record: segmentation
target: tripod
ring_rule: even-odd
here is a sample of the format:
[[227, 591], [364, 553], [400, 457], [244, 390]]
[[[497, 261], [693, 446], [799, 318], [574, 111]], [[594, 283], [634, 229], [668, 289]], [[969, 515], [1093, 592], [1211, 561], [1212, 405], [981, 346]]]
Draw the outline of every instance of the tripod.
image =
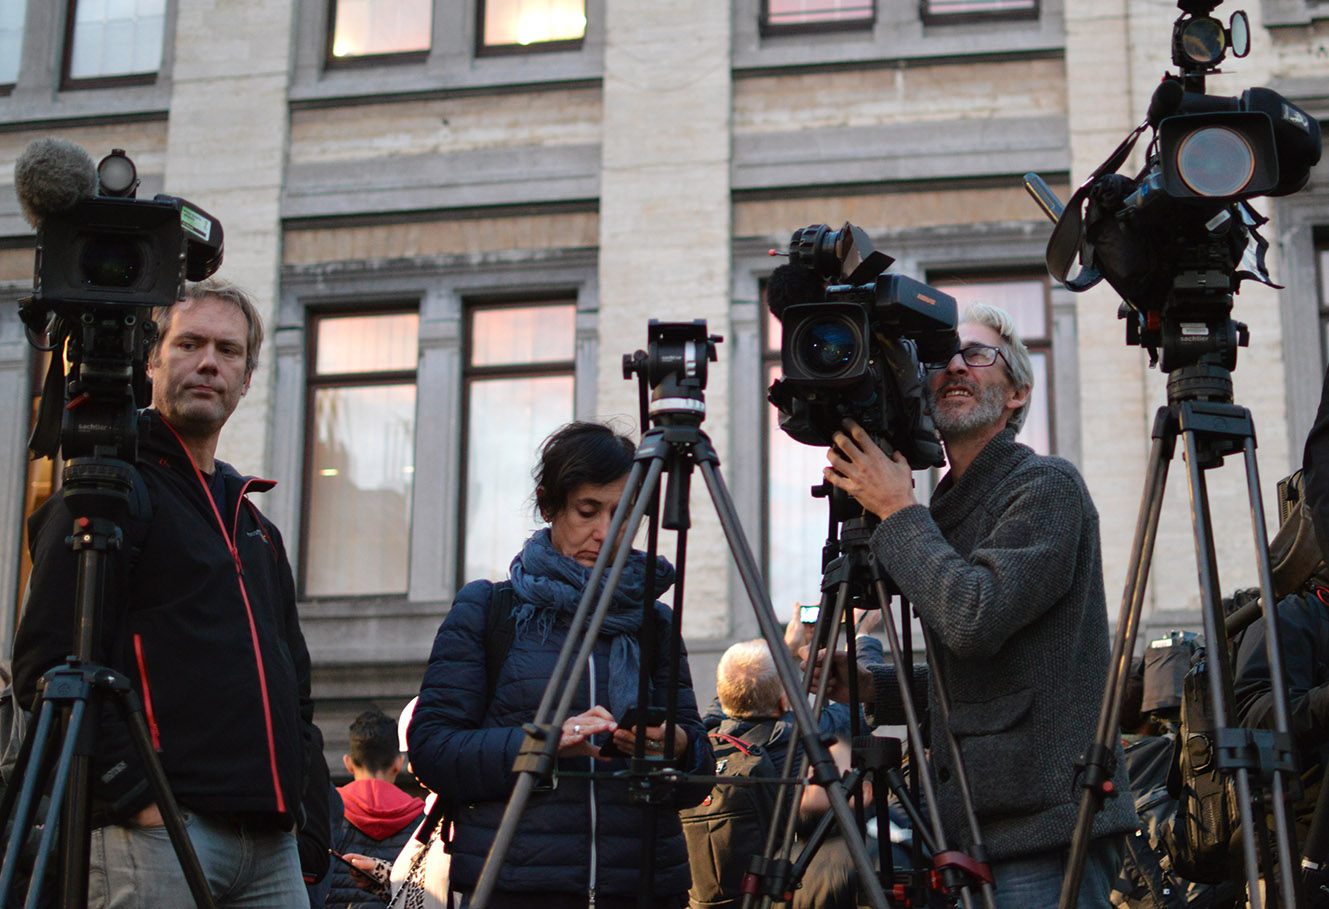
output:
[[[65, 328], [56, 327], [51, 368], [31, 446], [37, 455], [54, 455], [56, 435], [67, 460], [61, 494], [74, 523], [66, 545], [77, 554], [72, 654], [42, 677], [34, 705], [35, 725], [16, 758], [23, 785], [9, 787], [0, 801], [0, 830], [13, 815], [12, 834], [0, 870], [0, 906], [7, 906], [18, 871], [20, 849], [32, 822], [37, 800], [50, 781], [51, 793], [24, 906], [38, 907], [45, 875], [53, 853], [59, 848], [59, 906], [86, 906], [90, 857], [92, 762], [101, 707], [109, 697], [125, 723], [196, 905], [210, 908], [214, 902], [163, 769], [152, 745], [142, 705], [125, 675], [92, 661], [99, 642], [108, 553], [124, 545], [123, 527], [129, 515], [138, 435], [133, 380], [141, 374], [152, 326], [136, 312], [112, 308], [85, 312], [67, 346], [71, 367], [63, 425], [50, 434], [52, 406], [61, 387], [59, 373]], [[53, 762], [47, 750], [62, 734], [64, 739]], [[45, 441], [38, 439], [43, 427], [48, 431]], [[62, 317], [56, 326], [74, 322]]]
[[1296, 776], [1277, 622], [1271, 606], [1267, 613], [1267, 645], [1276, 731], [1228, 727], [1233, 703], [1233, 686], [1204, 471], [1220, 465], [1227, 454], [1243, 453], [1262, 600], [1273, 605], [1273, 586], [1255, 453], [1255, 433], [1250, 411], [1233, 403], [1230, 370], [1202, 363], [1172, 370], [1168, 380], [1168, 404], [1156, 412], [1148, 470], [1096, 738], [1084, 760], [1081, 797], [1068, 868], [1059, 899], [1060, 909], [1075, 909], [1093, 817], [1111, 793], [1113, 748], [1159, 520], [1168, 469], [1179, 435], [1184, 443], [1205, 637], [1210, 660], [1209, 691], [1216, 734], [1218, 771], [1235, 779], [1241, 823], [1243, 866], [1251, 909], [1261, 909], [1257, 855], [1257, 826], [1252, 806], [1252, 774], [1270, 790], [1278, 875], [1271, 883], [1271, 905], [1304, 906], [1296, 870], [1295, 835], [1286, 803], [1287, 788]]
[[[802, 690], [755, 560], [744, 537], [733, 503], [718, 469], [718, 456], [700, 424], [704, 416], [705, 363], [715, 359], [714, 344], [720, 339], [707, 337], [705, 322], [663, 323], [649, 322], [650, 353], [625, 357], [625, 374], [637, 373], [641, 382], [651, 384], [651, 429], [644, 434], [606, 538], [617, 543], [601, 549], [532, 723], [525, 725], [527, 736], [514, 767], [518, 777], [475, 890], [471, 905], [484, 909], [497, 884], [498, 876], [535, 783], [552, 774], [561, 725], [568, 715], [585, 666], [605, 618], [646, 509], [657, 497], [661, 477], [668, 468], [682, 547], [691, 470], [699, 466], [783, 687], [793, 708], [803, 747], [810, 758], [817, 784], [824, 786], [841, 830], [853, 830], [853, 818], [838, 771], [826, 747], [819, 740], [816, 723], [807, 702], [796, 694]], [[874, 909], [887, 909], [887, 899], [873, 873], [862, 838], [846, 837], [850, 853]], [[666, 767], [640, 781], [646, 785], [671, 784], [683, 778], [679, 771]], [[666, 758], [670, 757], [673, 717], [667, 717]], [[677, 613], [670, 631], [676, 639], [682, 635]], [[637, 752], [641, 754], [644, 729], [639, 723]], [[641, 890], [639, 903], [647, 903], [650, 891]], [[608, 577], [602, 592], [599, 585], [608, 566]]]
[[[823, 574], [823, 607], [813, 634], [812, 654], [823, 648], [830, 654], [836, 651], [835, 631], [845, 621], [849, 667], [855, 666], [853, 631], [844, 618], [850, 600], [871, 596], [883, 618], [883, 629], [891, 654], [908, 734], [915, 779], [923, 790], [928, 814], [927, 825], [902, 789], [896, 791], [932, 854], [933, 868], [940, 874], [947, 893], [958, 893], [963, 906], [973, 906], [971, 883], [979, 882], [984, 905], [990, 909], [995, 905], [991, 874], [987, 867], [982, 840], [970, 797], [968, 780], [957, 740], [949, 732], [949, 700], [943, 680], [934, 668], [931, 679], [944, 725], [948, 728], [947, 741], [973, 845], [970, 854], [949, 850], [925, 753], [926, 748], [913, 695], [912, 661], [903, 649], [890, 606], [891, 584], [868, 546], [877, 519], [860, 511], [840, 524], [839, 555], [829, 561]], [[857, 672], [849, 672], [851, 723], [857, 725]], [[830, 672], [823, 672], [816, 694], [817, 710], [824, 703]], [[788, 853], [795, 819], [791, 812], [783, 848]], [[901, 616], [908, 617], [908, 602], [901, 597]], [[838, 509], [834, 491], [830, 497], [833, 517]], [[773, 847], [774, 829], [767, 843], [767, 855]], [[782, 776], [788, 776], [791, 750]], [[823, 608], [828, 600], [833, 601], [833, 611]], [[935, 646], [925, 631], [925, 640], [930, 648]]]

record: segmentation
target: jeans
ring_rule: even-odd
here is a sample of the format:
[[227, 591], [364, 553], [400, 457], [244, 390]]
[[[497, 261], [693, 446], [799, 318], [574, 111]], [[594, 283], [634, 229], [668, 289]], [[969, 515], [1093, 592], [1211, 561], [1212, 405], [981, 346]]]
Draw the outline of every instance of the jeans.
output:
[[[998, 909], [1055, 909], [1067, 869], [1070, 849], [1065, 849], [999, 861], [991, 864], [995, 882], [995, 896]], [[1110, 909], [1109, 895], [1115, 885], [1124, 855], [1124, 834], [1092, 839], [1087, 853], [1076, 909]]]
[[[228, 819], [185, 812], [185, 826], [218, 907], [246, 907], [252, 909], [309, 909], [309, 900], [300, 868], [295, 835], [287, 831], [251, 831]], [[165, 827], [109, 826], [92, 830], [88, 906], [115, 909], [138, 907], [182, 907], [194, 903]]]

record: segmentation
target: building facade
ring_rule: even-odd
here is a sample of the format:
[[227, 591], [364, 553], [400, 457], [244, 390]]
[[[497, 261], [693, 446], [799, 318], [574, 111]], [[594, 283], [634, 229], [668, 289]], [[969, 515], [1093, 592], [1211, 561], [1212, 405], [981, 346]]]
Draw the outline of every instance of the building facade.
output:
[[[1064, 200], [1142, 118], [1168, 59], [1175, 4], [1157, 0], [465, 0], [66, 0], [0, 0], [0, 185], [29, 140], [53, 133], [83, 144], [95, 158], [122, 147], [139, 167], [141, 199], [163, 191], [189, 198], [225, 225], [225, 275], [256, 291], [269, 332], [251, 392], [225, 432], [219, 457], [279, 483], [262, 504], [283, 530], [296, 569], [322, 724], [334, 749], [351, 717], [372, 700], [391, 710], [414, 694], [436, 627], [457, 588], [471, 577], [500, 575], [530, 528], [533, 449], [553, 427], [576, 416], [638, 428], [637, 385], [623, 379], [622, 356], [645, 346], [648, 320], [703, 320], [722, 340], [706, 391], [706, 430], [780, 615], [817, 595], [826, 506], [810, 495], [825, 453], [781, 436], [764, 392], [780, 369], [778, 329], [760, 303], [762, 283], [796, 227], [850, 221], [865, 228], [898, 272], [1012, 310], [1034, 354], [1039, 388], [1025, 438], [1038, 449], [1069, 457], [1084, 472], [1101, 513], [1110, 611], [1125, 578], [1155, 410], [1165, 399], [1163, 378], [1124, 338], [1115, 295], [1104, 285], [1078, 296], [1049, 281], [1042, 261], [1051, 225], [1022, 189], [1021, 175], [1037, 171]], [[1244, 286], [1233, 315], [1252, 329], [1235, 374], [1237, 399], [1255, 413], [1267, 516], [1274, 519], [1273, 482], [1298, 464], [1324, 372], [1327, 300], [1322, 285], [1329, 179], [1318, 173], [1302, 193], [1263, 201], [1271, 269], [1284, 291]], [[22, 516], [57, 483], [49, 466], [29, 465], [23, 448], [42, 369], [12, 305], [32, 288], [34, 237], [11, 188], [0, 186], [0, 419], [0, 556], [0, 641], [8, 651], [22, 593]], [[1250, 0], [1253, 51], [1209, 84], [1218, 95], [1267, 84], [1319, 117], [1329, 108], [1329, 2]], [[694, 484], [684, 628], [703, 692], [722, 649], [757, 626], [701, 481]], [[1196, 623], [1197, 590], [1184, 469], [1175, 461], [1145, 611], [1145, 634]], [[1243, 477], [1234, 463], [1209, 479], [1224, 590], [1256, 584]], [[919, 473], [922, 495], [937, 474]]]

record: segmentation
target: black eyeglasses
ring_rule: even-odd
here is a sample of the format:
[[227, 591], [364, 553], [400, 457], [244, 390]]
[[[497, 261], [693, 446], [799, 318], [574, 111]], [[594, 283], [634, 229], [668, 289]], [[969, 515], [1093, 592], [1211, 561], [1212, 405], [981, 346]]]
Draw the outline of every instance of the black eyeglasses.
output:
[[[957, 351], [965, 364], [971, 367], [986, 367], [994, 365], [999, 357], [1006, 359], [998, 347], [979, 344], [972, 344]], [[945, 369], [949, 362], [949, 358], [945, 363], [930, 365], [931, 369], [938, 371]]]

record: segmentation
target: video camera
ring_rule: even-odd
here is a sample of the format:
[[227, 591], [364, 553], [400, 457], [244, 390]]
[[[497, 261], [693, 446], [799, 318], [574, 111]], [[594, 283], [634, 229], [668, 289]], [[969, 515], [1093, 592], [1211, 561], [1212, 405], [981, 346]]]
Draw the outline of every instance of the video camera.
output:
[[75, 144], [48, 137], [29, 144], [15, 164], [15, 184], [21, 205], [37, 233], [33, 296], [20, 301], [20, 314], [32, 345], [53, 354], [29, 447], [38, 456], [53, 457], [59, 450], [67, 459], [104, 450], [132, 462], [138, 408], [148, 405], [150, 394], [145, 372], [147, 353], [157, 338], [151, 308], [170, 306], [182, 297], [186, 280], [199, 281], [216, 272], [223, 254], [223, 230], [218, 220], [182, 198], [159, 194], [152, 200], [135, 199], [139, 181], [134, 163], [122, 149], [115, 149], [94, 168], [85, 151]]
[[[1304, 187], [1322, 149], [1319, 122], [1270, 88], [1250, 88], [1236, 98], [1206, 95], [1204, 81], [1229, 53], [1242, 58], [1249, 50], [1249, 26], [1245, 12], [1235, 12], [1226, 26], [1210, 14], [1222, 0], [1178, 0], [1182, 13], [1173, 25], [1172, 58], [1180, 73], [1166, 73], [1150, 102], [1147, 118], [1074, 194], [1063, 212], [1049, 205], [1047, 188], [1034, 174], [1026, 177], [1026, 185], [1057, 223], [1046, 250], [1050, 274], [1074, 292], [1084, 291], [1104, 278], [1124, 299], [1119, 315], [1127, 321], [1126, 343], [1143, 347], [1164, 372], [1202, 363], [1230, 370], [1236, 366], [1236, 349], [1248, 342], [1247, 326], [1231, 321], [1232, 296], [1244, 278], [1274, 286], [1263, 263], [1267, 244], [1255, 229], [1266, 221], [1248, 204], [1251, 197], [1289, 195]], [[1116, 173], [1146, 127], [1154, 130], [1145, 167], [1134, 179]], [[1082, 269], [1073, 277], [1070, 272], [1077, 257]]]
[[914, 469], [944, 464], [944, 455], [924, 395], [924, 363], [945, 363], [958, 349], [956, 300], [911, 277], [881, 274], [895, 260], [875, 250], [864, 230], [847, 222], [837, 231], [823, 224], [794, 231], [788, 247], [789, 263], [774, 270], [767, 288], [767, 304], [782, 326], [782, 374], [769, 389], [768, 398], [780, 411], [779, 427], [798, 443], [827, 447], [845, 419], [854, 419], [884, 450], [900, 450]]

